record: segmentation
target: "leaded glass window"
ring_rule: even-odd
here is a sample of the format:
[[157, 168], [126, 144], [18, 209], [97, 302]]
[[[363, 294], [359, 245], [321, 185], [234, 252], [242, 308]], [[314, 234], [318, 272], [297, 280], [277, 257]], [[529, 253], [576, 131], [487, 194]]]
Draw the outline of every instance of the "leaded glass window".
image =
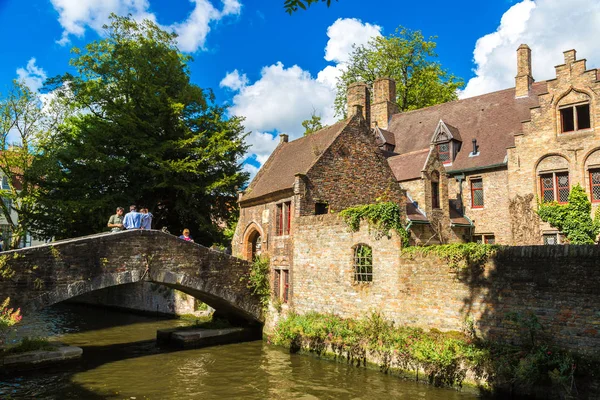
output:
[[567, 203], [570, 191], [569, 178], [568, 172], [554, 172], [540, 175], [541, 198], [543, 202], [549, 202], [556, 201], [560, 203]]
[[445, 163], [451, 161], [450, 152], [450, 144], [449, 142], [447, 143], [441, 143], [436, 146], [438, 146], [438, 150], [439, 156], [441, 161]]
[[482, 179], [471, 179], [471, 192], [472, 198], [471, 196], [472, 205], [471, 203], [472, 208], [482, 208], [484, 205], [484, 201], [483, 184]]
[[600, 169], [596, 169], [598, 170], [590, 170], [589, 174], [590, 176], [590, 189], [592, 202], [600, 202]]

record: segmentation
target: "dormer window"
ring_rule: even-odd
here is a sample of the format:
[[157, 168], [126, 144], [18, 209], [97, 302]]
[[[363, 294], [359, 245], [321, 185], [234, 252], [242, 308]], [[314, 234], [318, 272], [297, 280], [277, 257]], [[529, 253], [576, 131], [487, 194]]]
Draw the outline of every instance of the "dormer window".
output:
[[460, 149], [461, 143], [461, 138], [458, 129], [440, 120], [434, 132], [431, 143], [436, 146], [440, 161], [445, 165], [451, 165]]
[[572, 105], [560, 108], [561, 130], [562, 133], [579, 131], [580, 130], [591, 129], [590, 112], [589, 103]]
[[451, 164], [452, 160], [450, 152], [450, 147], [451, 147], [449, 142], [445, 142], [447, 143], [441, 143], [437, 145], [440, 160], [445, 164], [450, 162]]

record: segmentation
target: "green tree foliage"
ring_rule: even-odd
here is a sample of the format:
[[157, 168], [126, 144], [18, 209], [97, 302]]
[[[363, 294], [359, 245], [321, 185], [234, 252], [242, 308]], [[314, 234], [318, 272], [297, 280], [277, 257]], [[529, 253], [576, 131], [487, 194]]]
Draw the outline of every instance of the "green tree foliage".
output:
[[593, 220], [591, 216], [591, 203], [583, 188], [578, 184], [572, 188], [569, 195], [567, 204], [559, 204], [555, 202], [540, 204], [537, 212], [541, 219], [559, 230], [566, 235], [568, 242], [574, 244], [594, 244], [600, 230], [600, 218], [598, 209]]
[[307, 136], [322, 129], [327, 126], [323, 126], [321, 121], [321, 117], [317, 115], [313, 112], [310, 119], [304, 120], [302, 123], [303, 128], [305, 129], [304, 136]]
[[34, 203], [38, 187], [26, 176], [31, 167], [33, 157], [40, 152], [40, 148], [49, 140], [49, 133], [62, 119], [63, 114], [59, 108], [55, 106], [56, 102], [48, 100], [45, 105], [23, 82], [14, 81], [7, 94], [0, 98], [0, 173], [3, 183], [0, 187], [0, 194], [2, 198], [0, 205], [0, 211], [8, 228], [8, 236], [2, 238], [4, 248], [17, 248], [26, 233], [31, 230], [30, 222], [28, 218], [29, 212]]
[[242, 119], [225, 117], [225, 109], [214, 104], [214, 94], [191, 83], [188, 65], [190, 57], [182, 54], [176, 46], [176, 35], [162, 30], [151, 21], [137, 22], [130, 18], [112, 15], [104, 39], [88, 44], [84, 50], [73, 48], [75, 56], [70, 62], [75, 72], [50, 79], [47, 89], [62, 88], [67, 102], [80, 112], [68, 119], [55, 133], [52, 143], [44, 149], [44, 156], [36, 161], [35, 175], [42, 191], [34, 217], [39, 230], [58, 238], [79, 236], [104, 230], [109, 217], [117, 207], [130, 204], [147, 205], [154, 216], [153, 228], [167, 227], [171, 232], [179, 232], [186, 226], [197, 241], [207, 244], [219, 241], [221, 230], [218, 223], [236, 215], [236, 190], [246, 182], [247, 174], [242, 172], [239, 160], [247, 148], [244, 142]]
[[326, 3], [328, 8], [331, 4], [332, 0], [284, 0], [284, 8], [287, 13], [291, 15], [300, 9], [305, 10], [310, 6], [315, 3], [321, 2]]
[[347, 70], [338, 78], [335, 105], [336, 115], [346, 118], [346, 89], [351, 83], [364, 82], [371, 87], [376, 79], [382, 77], [393, 78], [396, 82], [396, 99], [399, 110], [403, 111], [421, 108], [457, 99], [456, 91], [464, 85], [463, 80], [445, 71], [435, 59], [437, 55], [435, 51], [436, 45], [434, 36], [426, 40], [420, 31], [414, 31], [399, 26], [394, 34], [372, 38], [367, 45], [355, 47], [350, 57]]

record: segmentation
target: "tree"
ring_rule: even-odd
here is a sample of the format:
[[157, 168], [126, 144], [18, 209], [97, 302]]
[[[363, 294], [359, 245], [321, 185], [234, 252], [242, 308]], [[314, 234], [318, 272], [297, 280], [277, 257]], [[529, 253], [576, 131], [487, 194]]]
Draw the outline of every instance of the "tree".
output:
[[435, 59], [437, 56], [435, 52], [436, 44], [433, 36], [426, 40], [420, 31], [413, 31], [399, 26], [394, 34], [372, 38], [367, 45], [355, 47], [350, 57], [347, 68], [338, 79], [335, 103], [336, 115], [346, 118], [346, 88], [352, 83], [363, 82], [372, 87], [374, 81], [378, 78], [385, 77], [394, 79], [396, 83], [396, 100], [399, 110], [403, 111], [421, 108], [457, 99], [457, 89], [463, 88], [463, 81], [445, 71]]
[[39, 151], [41, 147], [49, 138], [49, 133], [60, 121], [63, 114], [58, 107], [54, 107], [55, 101], [48, 101], [44, 105], [39, 97], [28, 88], [24, 82], [14, 81], [8, 93], [0, 99], [0, 170], [2, 183], [0, 189], [2, 200], [0, 204], [0, 211], [6, 222], [8, 229], [2, 239], [4, 248], [17, 248], [25, 236], [31, 229], [30, 222], [28, 216], [35, 199], [38, 188], [31, 180], [26, 178], [27, 174], [31, 167], [33, 158]]
[[67, 87], [69, 93], [64, 100], [80, 112], [65, 121], [55, 133], [53, 141], [44, 150], [44, 156], [36, 160], [35, 171], [41, 191], [33, 218], [37, 228], [46, 234], [61, 238], [85, 235], [106, 229], [107, 220], [117, 207], [131, 204], [146, 205], [154, 215], [153, 225], [157, 228], [166, 227], [172, 232], [179, 232], [184, 228], [189, 228], [197, 242], [208, 244], [221, 239], [221, 223], [236, 215], [236, 192], [248, 179], [247, 173], [242, 172], [240, 160], [247, 148], [241, 118], [225, 118], [226, 109], [215, 105], [213, 93], [190, 83], [188, 64], [190, 57], [182, 54], [176, 46], [175, 34], [165, 32], [151, 21], [137, 22], [130, 18], [112, 15], [110, 26], [105, 26], [106, 38], [89, 44], [82, 50], [75, 48], [71, 64], [77, 72], [52, 78], [45, 88]]
[[574, 244], [594, 244], [600, 230], [600, 214], [597, 209], [594, 220], [591, 216], [591, 203], [583, 188], [578, 184], [572, 188], [569, 195], [567, 204], [560, 204], [556, 202], [546, 203], [541, 203], [538, 208], [538, 214], [543, 221], [548, 223], [566, 235], [568, 242]]
[[315, 111], [313, 109], [313, 113], [311, 114], [311, 118], [303, 121], [302, 124], [303, 128], [305, 129], [304, 136], [307, 136], [325, 127], [327, 127], [322, 125], [321, 120], [321, 116], [316, 115]]
[[328, 8], [331, 4], [331, 0], [284, 0], [284, 7], [286, 12], [291, 15], [299, 9], [306, 10], [311, 5], [320, 1], [326, 3]]

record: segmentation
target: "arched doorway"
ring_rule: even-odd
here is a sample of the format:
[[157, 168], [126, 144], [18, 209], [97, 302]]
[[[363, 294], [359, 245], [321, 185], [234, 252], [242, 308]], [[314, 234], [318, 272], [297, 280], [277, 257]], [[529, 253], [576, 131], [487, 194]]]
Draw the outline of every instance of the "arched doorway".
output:
[[257, 230], [255, 230], [249, 234], [246, 249], [246, 258], [251, 261], [255, 259], [256, 257], [261, 255], [262, 251], [262, 238], [260, 234]]

